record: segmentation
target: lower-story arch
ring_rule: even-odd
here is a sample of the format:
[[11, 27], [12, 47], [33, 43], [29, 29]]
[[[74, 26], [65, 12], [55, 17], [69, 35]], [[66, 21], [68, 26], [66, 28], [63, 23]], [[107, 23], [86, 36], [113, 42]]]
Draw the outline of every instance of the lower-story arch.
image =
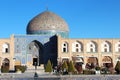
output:
[[8, 58], [4, 58], [6, 59], [3, 59], [2, 64], [3, 67], [7, 67], [10, 68], [10, 60]]
[[102, 59], [103, 68], [104, 67], [109, 68], [113, 67], [113, 62], [111, 57], [109, 56], [104, 56]]
[[88, 69], [95, 69], [95, 67], [99, 66], [98, 63], [98, 58], [96, 57], [88, 57], [86, 65], [87, 70]]
[[75, 68], [76, 68], [79, 74], [80, 72], [81, 74], [82, 70], [83, 67], [84, 61], [83, 57], [79, 56], [73, 56], [72, 59], [75, 64]]

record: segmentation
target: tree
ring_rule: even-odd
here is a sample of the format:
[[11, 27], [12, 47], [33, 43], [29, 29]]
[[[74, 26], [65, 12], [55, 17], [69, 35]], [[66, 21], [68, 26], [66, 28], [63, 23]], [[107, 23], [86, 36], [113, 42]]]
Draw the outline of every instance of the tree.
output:
[[50, 60], [49, 59], [45, 68], [45, 72], [52, 72], [52, 65]]
[[69, 73], [70, 72], [74, 72], [75, 70], [75, 68], [72, 61], [70, 61], [68, 68]]
[[120, 61], [117, 61], [117, 63], [115, 67], [115, 72], [116, 70], [117, 74], [120, 74]]
[[68, 70], [68, 66], [65, 60], [64, 63], [62, 65], [62, 69], [64, 72], [65, 68], [67, 72]]

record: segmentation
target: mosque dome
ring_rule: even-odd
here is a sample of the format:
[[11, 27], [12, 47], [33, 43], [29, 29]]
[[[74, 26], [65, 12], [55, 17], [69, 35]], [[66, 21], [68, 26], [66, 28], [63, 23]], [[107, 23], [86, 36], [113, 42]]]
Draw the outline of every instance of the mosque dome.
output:
[[63, 19], [59, 16], [52, 12], [48, 11], [45, 11], [41, 13], [36, 16], [31, 20], [30, 21], [27, 26], [27, 30], [26, 28], [27, 34], [37, 34], [46, 35], [50, 35], [51, 34], [52, 35], [59, 34], [63, 37], [68, 37], [69, 33], [69, 31], [68, 24], [63, 20], [65, 19]]

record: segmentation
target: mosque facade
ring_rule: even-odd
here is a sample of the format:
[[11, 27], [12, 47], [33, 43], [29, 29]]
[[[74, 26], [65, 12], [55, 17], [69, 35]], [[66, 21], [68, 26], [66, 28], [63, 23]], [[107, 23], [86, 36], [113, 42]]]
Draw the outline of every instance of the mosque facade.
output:
[[42, 66], [47, 63], [48, 60], [52, 60], [51, 61], [54, 67], [55, 66], [60, 62], [66, 61], [70, 61], [71, 60], [77, 62], [75, 63], [80, 63], [81, 67], [85, 68], [86, 65], [90, 65], [93, 64], [96, 66], [100, 65], [98, 66], [103, 67], [101, 66], [107, 67], [115, 67], [115, 66], [117, 62], [120, 58], [120, 39], [107, 38], [105, 39], [101, 38], [92, 39], [88, 38], [81, 39], [83, 38], [77, 39], [73, 39], [69, 38], [69, 29], [68, 25], [65, 21], [65, 20], [61, 18], [61, 17], [50, 11], [44, 11], [36, 16], [31, 20], [29, 22], [27, 26], [26, 33], [26, 35], [18, 35], [14, 34], [9, 37], [11, 38], [6, 39], [1, 38], [0, 41], [0, 66], [5, 65], [5, 66], [9, 66], [10, 70], [13, 70], [15, 65], [23, 65], [27, 66], [28, 69], [33, 69], [35, 64], [36, 66], [37, 64], [38, 68]]

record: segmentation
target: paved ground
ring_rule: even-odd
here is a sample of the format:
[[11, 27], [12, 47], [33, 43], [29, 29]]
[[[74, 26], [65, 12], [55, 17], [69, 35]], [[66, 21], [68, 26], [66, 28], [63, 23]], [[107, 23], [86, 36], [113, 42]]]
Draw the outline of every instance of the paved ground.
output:
[[0, 80], [120, 80], [120, 75], [64, 75], [66, 76], [58, 75], [58, 76], [50, 74], [38, 74], [38, 77], [36, 78], [34, 78], [34, 73], [26, 73], [20, 74], [16, 73], [18, 74], [13, 73], [11, 74], [1, 74], [0, 76]]

